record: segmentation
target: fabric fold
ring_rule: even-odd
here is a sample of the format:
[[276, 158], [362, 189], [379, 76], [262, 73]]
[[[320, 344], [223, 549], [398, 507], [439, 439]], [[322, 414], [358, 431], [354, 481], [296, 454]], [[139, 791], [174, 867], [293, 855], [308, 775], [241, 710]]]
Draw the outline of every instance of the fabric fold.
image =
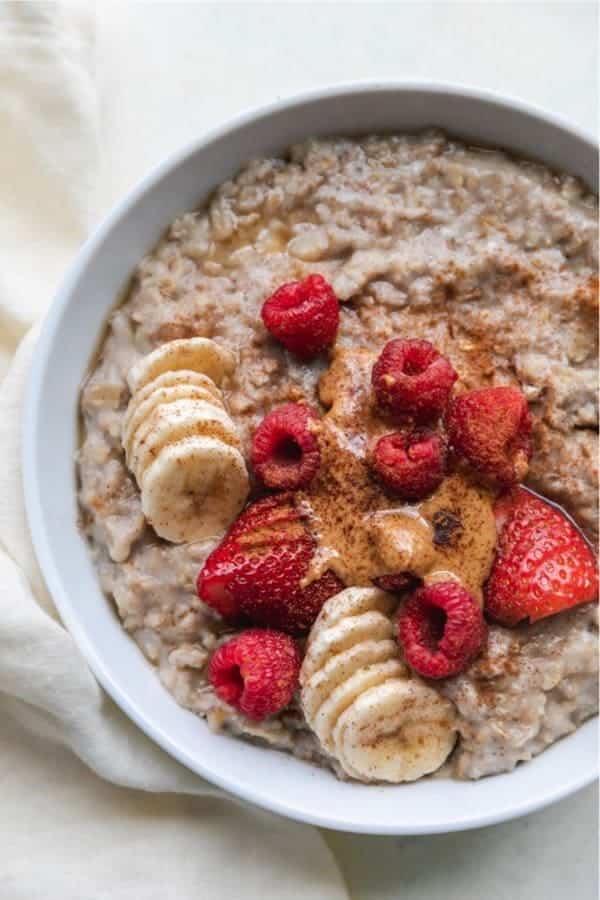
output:
[[0, 653], [0, 780], [2, 791], [0, 896], [33, 900], [100, 898], [232, 897], [241, 884], [245, 898], [342, 898], [348, 896], [333, 857], [316, 829], [290, 822], [253, 808], [215, 788], [174, 761], [136, 728], [99, 686], [58, 615], [43, 581], [30, 540], [24, 507], [20, 460], [24, 389], [38, 331], [35, 324], [48, 307], [62, 275], [98, 215], [100, 156], [100, 103], [94, 73], [94, 19], [89, 6], [28, 2], [0, 4], [0, 378], [13, 358], [0, 386]]

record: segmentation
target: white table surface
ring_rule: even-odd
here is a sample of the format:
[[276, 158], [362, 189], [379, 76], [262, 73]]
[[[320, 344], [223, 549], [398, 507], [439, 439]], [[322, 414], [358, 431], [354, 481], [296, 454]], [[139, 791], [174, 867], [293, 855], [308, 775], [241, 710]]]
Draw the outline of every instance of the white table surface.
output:
[[[595, 3], [335, 3], [99, 4], [101, 27], [98, 43], [99, 78], [105, 90], [105, 163], [112, 171], [111, 188], [101, 199], [107, 206], [165, 154], [242, 109], [327, 83], [365, 79], [425, 79], [460, 82], [518, 97], [559, 113], [591, 132], [597, 133], [597, 13]], [[592, 787], [547, 810], [514, 822], [470, 833], [422, 838], [368, 838], [329, 833], [325, 836], [338, 857], [353, 897], [362, 900], [472, 900], [564, 900], [594, 900], [598, 894], [596, 853], [597, 791]]]

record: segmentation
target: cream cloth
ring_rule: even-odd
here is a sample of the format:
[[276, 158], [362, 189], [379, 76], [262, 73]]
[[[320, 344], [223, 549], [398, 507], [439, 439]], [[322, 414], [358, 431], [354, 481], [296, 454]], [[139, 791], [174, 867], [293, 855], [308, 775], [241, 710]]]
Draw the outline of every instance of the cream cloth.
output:
[[15, 354], [0, 389], [0, 780], [0, 897], [10, 900], [124, 900], [222, 898], [341, 898], [347, 896], [335, 862], [317, 830], [282, 820], [232, 800], [177, 764], [145, 738], [100, 690], [67, 631], [62, 627], [43, 584], [29, 540], [22, 499], [19, 459], [19, 433], [23, 390], [30, 359], [35, 350], [35, 334], [30, 333], [15, 353], [20, 338], [48, 306], [61, 274], [94, 221], [100, 165], [100, 109], [94, 74], [94, 30], [85, 8], [42, 3], [0, 3], [0, 346], [5, 367]]

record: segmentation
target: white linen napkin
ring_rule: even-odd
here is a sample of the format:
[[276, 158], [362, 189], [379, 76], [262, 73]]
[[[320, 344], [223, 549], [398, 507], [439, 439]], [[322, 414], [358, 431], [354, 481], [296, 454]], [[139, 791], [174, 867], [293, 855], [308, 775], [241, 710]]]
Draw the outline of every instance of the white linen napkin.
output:
[[94, 73], [94, 29], [85, 7], [48, 3], [0, 3], [0, 366], [9, 368], [0, 387], [0, 775], [2, 806], [0, 825], [0, 897], [39, 900], [195, 898], [340, 898], [348, 896], [335, 862], [318, 831], [271, 816], [233, 800], [177, 764], [140, 733], [100, 689], [55, 610], [35, 560], [24, 513], [19, 457], [22, 397], [29, 364], [35, 349], [35, 327], [18, 343], [47, 308], [65, 268], [97, 216], [101, 129], [100, 108]]

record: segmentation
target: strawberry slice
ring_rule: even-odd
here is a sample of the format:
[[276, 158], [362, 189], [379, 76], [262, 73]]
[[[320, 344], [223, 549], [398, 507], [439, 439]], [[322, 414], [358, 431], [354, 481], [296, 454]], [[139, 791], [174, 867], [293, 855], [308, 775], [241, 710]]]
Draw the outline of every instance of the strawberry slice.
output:
[[587, 542], [567, 517], [556, 508], [520, 486], [501, 496], [495, 505], [496, 522], [499, 535], [496, 557], [485, 590], [485, 611], [492, 618], [505, 625], [515, 625], [525, 619], [534, 622], [583, 603], [598, 599], [598, 579], [596, 559]]
[[216, 610], [229, 621], [236, 623], [246, 621], [296, 634], [305, 633], [313, 623], [326, 599], [344, 588], [344, 584], [330, 571], [302, 588], [301, 581], [306, 576], [315, 548], [315, 542], [305, 526], [289, 492], [261, 500], [248, 507], [236, 521], [221, 543], [209, 556], [197, 579], [197, 592], [200, 599]]

